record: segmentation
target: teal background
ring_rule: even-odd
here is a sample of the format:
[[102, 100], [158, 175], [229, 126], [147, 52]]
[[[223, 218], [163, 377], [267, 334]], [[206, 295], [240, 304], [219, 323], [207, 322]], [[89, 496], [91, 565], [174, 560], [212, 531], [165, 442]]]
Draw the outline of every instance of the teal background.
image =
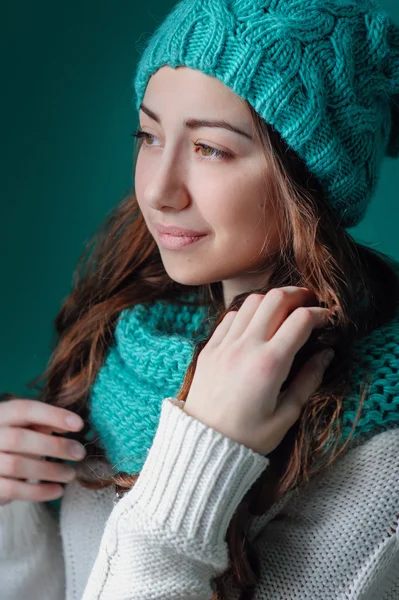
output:
[[[73, 270], [85, 244], [108, 212], [126, 193], [133, 182], [133, 139], [130, 134], [137, 126], [131, 83], [140, 53], [140, 40], [153, 31], [174, 4], [171, 0], [150, 0], [141, 5], [131, 1], [77, 0], [64, 4], [45, 1], [10, 0], [4, 3], [0, 23], [2, 90], [0, 96], [2, 123], [1, 157], [0, 244], [0, 333], [1, 337], [0, 390], [27, 395], [26, 383], [42, 372], [49, 357], [53, 320], [71, 286]], [[350, 232], [357, 240], [399, 259], [398, 219], [399, 215], [399, 161], [385, 159], [378, 188], [364, 221]], [[399, 23], [399, 6], [396, 0], [386, 0], [380, 2]]]

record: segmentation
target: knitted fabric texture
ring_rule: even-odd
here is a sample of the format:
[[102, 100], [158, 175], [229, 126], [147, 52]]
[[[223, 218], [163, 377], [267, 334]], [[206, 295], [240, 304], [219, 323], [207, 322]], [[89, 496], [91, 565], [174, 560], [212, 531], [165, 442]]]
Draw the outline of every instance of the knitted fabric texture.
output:
[[185, 0], [178, 3], [149, 39], [145, 42], [133, 83], [138, 111], [150, 77], [163, 65], [188, 67], [217, 78], [241, 97], [247, 100], [268, 124], [272, 126], [305, 163], [321, 185], [326, 198], [344, 228], [356, 226], [364, 217], [378, 180], [380, 164], [384, 156], [396, 158], [399, 154], [399, 27], [392, 22], [388, 14], [373, 0]]
[[[205, 338], [211, 322], [206, 308], [187, 304], [181, 305], [163, 300], [142, 304], [121, 312], [115, 331], [115, 343], [110, 349], [91, 391], [89, 402], [89, 413], [92, 428], [99, 434], [99, 440], [115, 472], [139, 473], [146, 459], [159, 423], [162, 400], [167, 397], [175, 397], [182, 385], [187, 368], [192, 358], [195, 345], [201, 338]], [[355, 342], [353, 377], [351, 381], [352, 394], [346, 398], [343, 426], [343, 442], [348, 436], [356, 415], [359, 401], [358, 384], [363, 382], [367, 371], [372, 374], [371, 385], [352, 439], [370, 435], [399, 426], [399, 312], [392, 321]]]

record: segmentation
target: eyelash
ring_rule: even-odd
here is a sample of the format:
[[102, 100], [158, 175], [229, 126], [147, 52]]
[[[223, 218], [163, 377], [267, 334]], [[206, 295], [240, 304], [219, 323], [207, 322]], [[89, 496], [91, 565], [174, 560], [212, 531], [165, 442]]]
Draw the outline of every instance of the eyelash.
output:
[[[205, 150], [211, 150], [212, 154], [208, 157], [199, 156], [201, 160], [205, 160], [224, 159], [233, 158], [233, 156], [229, 153], [212, 147], [204, 144], [196, 144], [193, 142], [193, 146], [202, 148]], [[139, 140], [148, 138], [149, 137], [153, 138], [156, 137], [139, 129], [134, 132], [131, 135]]]

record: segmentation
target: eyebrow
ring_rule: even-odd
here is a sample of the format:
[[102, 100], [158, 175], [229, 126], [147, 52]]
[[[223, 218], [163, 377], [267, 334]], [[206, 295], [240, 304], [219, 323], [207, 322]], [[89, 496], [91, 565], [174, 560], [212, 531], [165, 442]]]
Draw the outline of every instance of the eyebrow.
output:
[[[226, 129], [243, 136], [248, 139], [253, 140], [252, 136], [246, 132], [223, 120], [204, 120], [191, 118], [184, 121], [184, 125], [191, 130], [205, 127], [216, 128], [221, 128]], [[160, 117], [142, 103], [139, 108], [148, 116], [155, 121], [160, 124], [161, 122]]]

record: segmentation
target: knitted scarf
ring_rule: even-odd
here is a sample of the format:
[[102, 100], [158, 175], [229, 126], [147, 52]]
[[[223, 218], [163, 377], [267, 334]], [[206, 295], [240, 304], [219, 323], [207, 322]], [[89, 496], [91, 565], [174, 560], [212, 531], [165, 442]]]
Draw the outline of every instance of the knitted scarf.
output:
[[[115, 343], [110, 349], [91, 389], [89, 402], [90, 425], [99, 436], [98, 443], [103, 447], [115, 473], [122, 471], [132, 475], [139, 473], [146, 459], [158, 426], [162, 401], [165, 397], [175, 397], [181, 387], [187, 367], [191, 361], [196, 343], [207, 336], [212, 319], [207, 317], [209, 309], [188, 304], [181, 305], [164, 299], [134, 306], [121, 312], [115, 331]], [[352, 439], [361, 435], [370, 435], [399, 426], [399, 313], [393, 320], [359, 340], [355, 342], [354, 376], [351, 389], [357, 390], [369, 370], [373, 375], [370, 388]], [[343, 440], [349, 435], [357, 412], [359, 399], [358, 394], [355, 390], [345, 401], [343, 428]]]

